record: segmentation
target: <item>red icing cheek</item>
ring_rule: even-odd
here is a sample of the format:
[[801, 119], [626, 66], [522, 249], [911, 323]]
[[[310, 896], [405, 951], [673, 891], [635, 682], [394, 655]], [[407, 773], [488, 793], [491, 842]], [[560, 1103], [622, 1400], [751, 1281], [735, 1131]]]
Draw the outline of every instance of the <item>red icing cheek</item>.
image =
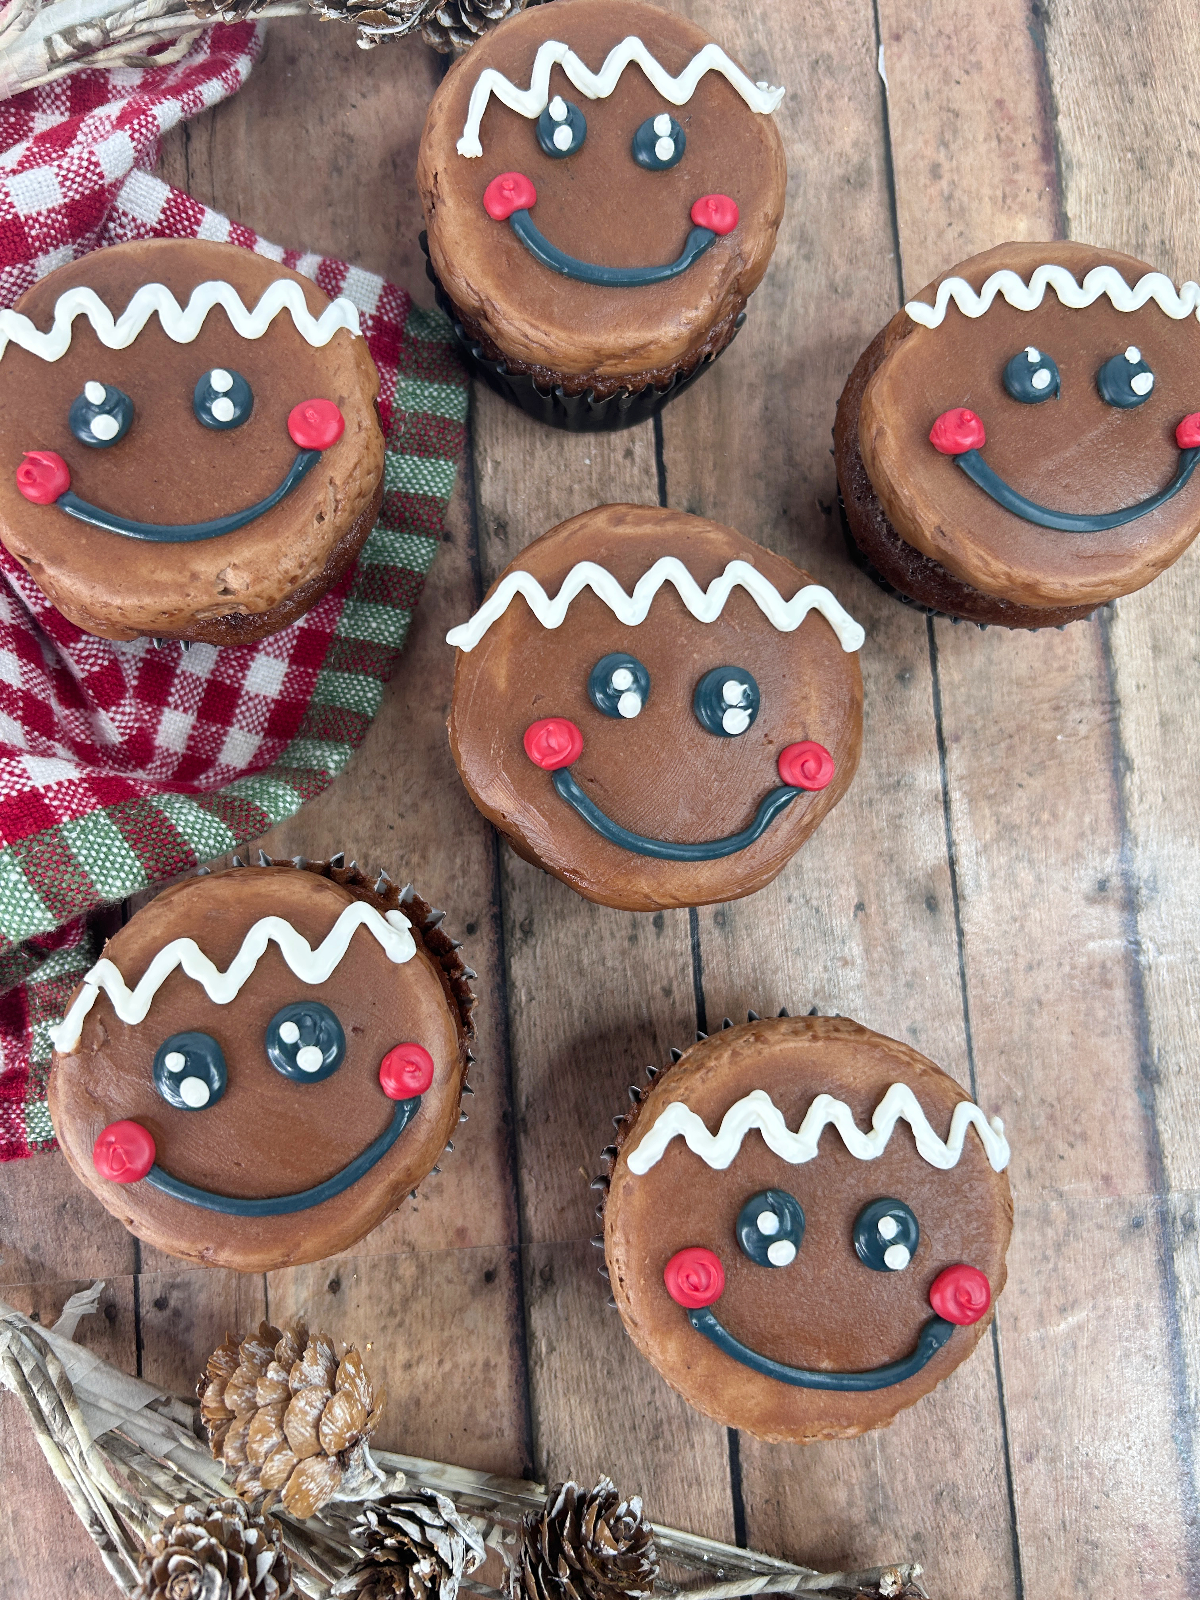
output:
[[829, 751], [816, 741], [806, 740], [789, 745], [779, 754], [778, 769], [783, 782], [789, 785], [811, 791], [821, 790], [828, 786], [835, 774], [835, 764]]
[[388, 1097], [394, 1100], [408, 1099], [424, 1094], [432, 1084], [434, 1075], [434, 1063], [431, 1054], [421, 1045], [412, 1042], [400, 1043], [388, 1051], [381, 1064], [379, 1074], [381, 1086]]
[[517, 210], [528, 210], [536, 203], [537, 195], [535, 187], [531, 180], [520, 172], [508, 172], [499, 175], [490, 182], [484, 192], [483, 203], [486, 212], [494, 221], [507, 221]]
[[694, 225], [707, 228], [720, 236], [728, 235], [737, 225], [739, 220], [739, 212], [736, 202], [726, 195], [715, 193], [700, 197], [692, 206], [690, 216]]
[[934, 423], [929, 436], [931, 442], [936, 450], [945, 455], [958, 455], [983, 446], [987, 440], [983, 423], [976, 413], [967, 408], [955, 408], [942, 413]]
[[134, 1183], [144, 1178], [154, 1164], [156, 1153], [155, 1143], [149, 1131], [134, 1121], [126, 1120], [114, 1123], [105, 1128], [96, 1141], [93, 1151], [93, 1163], [98, 1174], [107, 1180], [120, 1183]]
[[664, 1283], [672, 1299], [680, 1305], [689, 1308], [698, 1308], [710, 1305], [720, 1298], [725, 1286], [724, 1271], [720, 1260], [715, 1253], [704, 1247], [688, 1247], [674, 1254], [664, 1269]]
[[1176, 431], [1176, 441], [1180, 449], [1190, 449], [1200, 446], [1200, 413], [1193, 413], [1185, 417], [1178, 425]]
[[929, 1291], [929, 1300], [934, 1311], [945, 1320], [963, 1326], [974, 1324], [985, 1315], [991, 1305], [991, 1293], [989, 1281], [981, 1271], [967, 1264], [957, 1264], [944, 1269], [935, 1280]]
[[51, 504], [70, 487], [70, 474], [65, 460], [53, 451], [32, 451], [25, 453], [22, 463], [17, 467], [15, 476], [18, 489], [26, 500], [39, 505]]
[[571, 765], [583, 751], [583, 737], [579, 728], [571, 720], [560, 717], [551, 717], [535, 722], [526, 731], [523, 741], [525, 751], [531, 761], [544, 770], [551, 771]]
[[326, 450], [342, 437], [345, 427], [344, 418], [337, 405], [326, 399], [314, 398], [302, 402], [291, 410], [287, 421], [288, 431], [293, 441], [300, 449]]

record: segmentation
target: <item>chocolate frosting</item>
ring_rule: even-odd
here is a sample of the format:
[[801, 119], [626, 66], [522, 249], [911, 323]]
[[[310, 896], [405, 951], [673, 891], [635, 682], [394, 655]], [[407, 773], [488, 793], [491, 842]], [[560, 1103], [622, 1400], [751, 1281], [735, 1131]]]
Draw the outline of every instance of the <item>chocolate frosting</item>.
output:
[[[0, 360], [0, 538], [61, 612], [80, 627], [106, 638], [223, 636], [223, 618], [258, 618], [277, 609], [277, 626], [292, 620], [300, 595], [312, 606], [360, 547], [379, 501], [384, 443], [374, 405], [379, 380], [364, 341], [342, 329], [321, 349], [308, 345], [284, 311], [258, 340], [240, 337], [220, 307], [210, 311], [197, 338], [186, 345], [169, 340], [155, 315], [126, 350], [107, 350], [84, 317], [76, 317], [69, 349], [53, 363], [9, 343]], [[318, 316], [330, 301], [310, 280], [246, 250], [200, 241], [148, 241], [101, 250], [54, 271], [28, 291], [15, 306], [43, 330], [50, 328], [57, 297], [70, 287], [89, 286], [118, 317], [141, 285], [162, 281], [183, 305], [196, 285], [215, 278], [227, 280], [251, 308], [271, 283], [284, 277], [302, 285], [309, 310]], [[344, 414], [345, 432], [282, 503], [239, 530], [183, 546], [147, 543], [86, 525], [56, 507], [29, 504], [18, 491], [14, 475], [27, 450], [54, 450], [69, 464], [72, 490], [83, 500], [139, 521], [174, 524], [199, 522], [253, 504], [276, 489], [297, 457], [286, 423], [292, 407], [311, 397], [332, 400]], [[117, 387], [132, 397], [135, 414], [130, 431], [109, 449], [81, 446], [68, 425], [69, 408], [89, 380]], [[200, 375], [216, 366], [241, 373], [253, 389], [253, 413], [241, 427], [221, 432], [200, 425], [193, 411], [193, 391]], [[229, 643], [260, 634], [235, 627]]]
[[[783, 211], [787, 167], [774, 118], [753, 111], [724, 77], [710, 71], [685, 106], [669, 106], [636, 65], [628, 67], [608, 99], [587, 100], [557, 65], [551, 70], [550, 91], [579, 106], [588, 122], [585, 142], [575, 153], [558, 161], [542, 153], [533, 122], [491, 97], [481, 124], [482, 158], [458, 154], [472, 89], [484, 68], [495, 67], [521, 88], [528, 87], [537, 47], [547, 39], [562, 40], [596, 72], [611, 48], [633, 33], [676, 76], [711, 37], [685, 18], [633, 0], [559, 0], [505, 20], [451, 68], [430, 105], [420, 149], [418, 175], [433, 267], [473, 334], [517, 362], [555, 374], [629, 379], [648, 372], [666, 374], [702, 349], [716, 324], [728, 328], [765, 272]], [[536, 261], [506, 223], [492, 220], [483, 208], [483, 191], [497, 174], [518, 170], [534, 182], [538, 199], [530, 214], [545, 237], [569, 255], [613, 267], [654, 265], [678, 258], [691, 229], [690, 208], [702, 195], [721, 193], [737, 201], [740, 223], [677, 278], [658, 285], [613, 289], [568, 280]], [[666, 111], [679, 121], [688, 140], [682, 161], [665, 172], [644, 171], [631, 156], [632, 139], [643, 121]]]
[[[887, 1423], [946, 1377], [976, 1346], [991, 1318], [959, 1328], [916, 1376], [891, 1387], [861, 1394], [796, 1388], [763, 1376], [723, 1354], [690, 1326], [685, 1310], [667, 1295], [662, 1272], [676, 1251], [704, 1245], [721, 1259], [725, 1290], [713, 1307], [726, 1329], [752, 1350], [786, 1365], [842, 1372], [871, 1369], [909, 1356], [930, 1317], [929, 1286], [945, 1267], [964, 1262], [987, 1275], [994, 1301], [1004, 1286], [1012, 1207], [1007, 1175], [993, 1172], [975, 1129], [968, 1129], [962, 1155], [954, 1168], [940, 1171], [919, 1156], [909, 1125], [899, 1122], [881, 1156], [868, 1162], [851, 1156], [835, 1128], [825, 1128], [815, 1160], [794, 1166], [771, 1152], [758, 1131], [751, 1131], [726, 1171], [713, 1171], [677, 1137], [647, 1174], [634, 1176], [627, 1157], [669, 1102], [682, 1100], [716, 1133], [727, 1109], [753, 1089], [766, 1090], [794, 1132], [818, 1093], [846, 1101], [864, 1132], [889, 1085], [900, 1081], [912, 1089], [939, 1138], [946, 1138], [955, 1104], [969, 1097], [952, 1079], [912, 1049], [842, 1018], [784, 1018], [734, 1027], [699, 1043], [660, 1076], [621, 1129], [605, 1209], [605, 1252], [613, 1294], [627, 1330], [642, 1353], [688, 1402], [714, 1419], [771, 1441], [847, 1437]], [[772, 1270], [746, 1258], [734, 1237], [739, 1210], [752, 1195], [782, 1189], [800, 1203], [806, 1220], [802, 1243], [791, 1266]], [[921, 1240], [908, 1268], [892, 1272], [873, 1271], [854, 1254], [853, 1227], [860, 1210], [881, 1197], [902, 1201], [917, 1217]]]
[[[901, 311], [886, 328], [884, 355], [865, 389], [859, 421], [859, 443], [872, 485], [899, 537], [975, 589], [1033, 608], [1093, 606], [1142, 587], [1175, 561], [1200, 530], [1200, 482], [1195, 479], [1166, 505], [1108, 533], [1066, 533], [1035, 526], [997, 504], [928, 441], [931, 425], [944, 411], [963, 406], [979, 414], [988, 436], [981, 453], [991, 468], [1024, 496], [1058, 511], [1102, 513], [1137, 504], [1170, 484], [1180, 461], [1174, 430], [1183, 417], [1200, 409], [1200, 326], [1194, 316], [1175, 321], [1151, 300], [1137, 312], [1118, 312], [1105, 296], [1084, 309], [1070, 309], [1049, 288], [1038, 310], [1018, 311], [998, 296], [988, 311], [972, 320], [951, 304], [939, 328], [923, 328]], [[1026, 281], [1043, 262], [1062, 265], [1081, 282], [1091, 268], [1111, 264], [1132, 285], [1153, 268], [1133, 258], [1078, 243], [1005, 243], [950, 270], [977, 289], [992, 272], [1008, 267]], [[1106, 360], [1136, 345], [1156, 377], [1146, 403], [1125, 411], [1105, 403], [1097, 389], [1097, 373]], [[1061, 396], [1038, 404], [1023, 404], [1006, 393], [1002, 373], [1013, 355], [1029, 345], [1052, 356], [1061, 377]], [[932, 305], [939, 278], [915, 297]]]
[[[663, 585], [641, 625], [626, 626], [588, 589], [574, 599], [560, 628], [546, 629], [518, 596], [470, 652], [459, 652], [449, 726], [452, 751], [473, 801], [520, 853], [598, 903], [637, 910], [718, 902], [753, 893], [775, 877], [846, 791], [857, 767], [862, 733], [862, 679], [856, 654], [844, 652], [830, 625], [815, 611], [791, 634], [776, 630], [746, 591], [735, 588], [715, 622], [701, 624], [686, 610], [673, 586]], [[812, 580], [792, 564], [727, 527], [679, 512], [622, 504], [598, 507], [553, 529], [527, 547], [510, 567], [532, 573], [552, 596], [575, 563], [588, 559], [611, 571], [626, 591], [662, 556], [677, 556], [704, 589], [736, 558], [756, 566], [787, 599]], [[683, 864], [636, 854], [607, 841], [558, 796], [549, 773], [534, 765], [523, 750], [524, 733], [533, 722], [549, 717], [566, 717], [583, 732], [583, 751], [570, 773], [609, 818], [639, 835], [685, 841], [718, 839], [747, 828], [763, 798], [782, 783], [775, 763], [782, 748], [811, 739], [831, 752], [837, 772], [827, 789], [797, 797], [754, 844], [722, 860]], [[758, 683], [761, 704], [754, 726], [737, 738], [722, 738], [705, 731], [692, 709], [696, 684], [716, 666], [744, 667]], [[649, 670], [651, 691], [637, 718], [603, 716], [588, 697], [588, 675], [602, 657], [618, 650], [630, 653]]]
[[[344, 960], [324, 984], [301, 983], [272, 942], [239, 994], [224, 1007], [211, 1002], [200, 985], [178, 969], [161, 986], [142, 1024], [123, 1024], [103, 991], [88, 1014], [77, 1050], [54, 1058], [48, 1096], [52, 1120], [66, 1158], [84, 1184], [137, 1236], [178, 1257], [253, 1272], [315, 1260], [349, 1247], [392, 1211], [432, 1168], [457, 1124], [466, 1063], [470, 997], [445, 935], [422, 936], [423, 902], [405, 908], [418, 948], [412, 960], [395, 965], [366, 930], [356, 930]], [[110, 940], [105, 951], [132, 989], [160, 948], [176, 938], [190, 936], [222, 971], [230, 964], [251, 925], [265, 915], [282, 916], [315, 948], [354, 899], [366, 899], [382, 910], [398, 904], [396, 892], [376, 896], [347, 871], [341, 884], [317, 871], [276, 867], [239, 869], [188, 880], [157, 897]], [[435, 1077], [410, 1124], [382, 1160], [343, 1193], [307, 1211], [260, 1219], [218, 1214], [167, 1196], [147, 1183], [120, 1184], [100, 1178], [92, 1163], [93, 1144], [105, 1126], [127, 1118], [147, 1128], [155, 1140], [158, 1166], [181, 1181], [233, 1198], [287, 1195], [311, 1188], [338, 1173], [389, 1127], [395, 1104], [380, 1088], [379, 1065], [390, 1047], [403, 1041], [420, 1043], [434, 1057]], [[318, 1082], [294, 1082], [271, 1067], [265, 1049], [266, 1026], [283, 1006], [299, 999], [321, 1001], [336, 1013], [348, 1042], [344, 1061], [332, 1075]], [[168, 1036], [194, 1030], [213, 1035], [226, 1057], [229, 1084], [220, 1100], [198, 1112], [174, 1109], [154, 1090], [154, 1053]]]

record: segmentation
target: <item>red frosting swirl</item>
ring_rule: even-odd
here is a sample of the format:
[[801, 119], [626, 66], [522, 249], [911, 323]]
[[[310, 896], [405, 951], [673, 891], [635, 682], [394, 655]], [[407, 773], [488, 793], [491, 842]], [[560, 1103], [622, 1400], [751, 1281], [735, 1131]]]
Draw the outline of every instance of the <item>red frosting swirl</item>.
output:
[[959, 455], [971, 450], [980, 448], [986, 443], [986, 434], [983, 423], [976, 413], [967, 408], [954, 408], [943, 413], [936, 419], [930, 432], [929, 438], [935, 449], [946, 455]]
[[287, 423], [289, 434], [299, 449], [325, 450], [338, 441], [344, 433], [345, 422], [339, 407], [328, 399], [314, 398], [299, 403], [289, 414]]
[[432, 1084], [434, 1073], [434, 1063], [431, 1055], [420, 1043], [406, 1042], [392, 1047], [383, 1058], [379, 1072], [380, 1082], [384, 1092], [392, 1100], [403, 1100], [424, 1094]]
[[1200, 446], [1200, 412], [1190, 414], [1181, 420], [1176, 429], [1176, 441], [1180, 449], [1190, 449]]
[[943, 1270], [936, 1278], [929, 1291], [930, 1304], [937, 1314], [946, 1320], [959, 1325], [970, 1325], [980, 1320], [987, 1312], [991, 1303], [991, 1293], [989, 1281], [981, 1271], [967, 1264], [955, 1264]]
[[789, 785], [811, 791], [823, 790], [832, 780], [835, 773], [835, 764], [829, 751], [817, 741], [806, 740], [794, 743], [784, 748], [778, 759], [778, 769], [783, 782]]
[[583, 751], [583, 737], [579, 728], [571, 720], [560, 717], [550, 717], [536, 722], [527, 729], [523, 741], [525, 751], [531, 761], [545, 770], [551, 771], [571, 765]]
[[718, 193], [703, 195], [693, 203], [690, 214], [692, 224], [707, 228], [720, 236], [727, 235], [738, 225], [739, 211], [736, 203], [731, 197]]
[[720, 1298], [725, 1286], [724, 1271], [720, 1260], [715, 1253], [705, 1247], [687, 1247], [675, 1254], [664, 1268], [664, 1281], [668, 1292], [674, 1301], [684, 1307], [697, 1308], [708, 1306]]
[[487, 213], [493, 220], [500, 221], [508, 220], [517, 210], [528, 210], [537, 202], [536, 188], [530, 179], [522, 173], [513, 171], [500, 174], [487, 185], [483, 197], [483, 204]]
[[16, 468], [16, 482], [19, 491], [28, 502], [41, 505], [49, 505], [70, 488], [70, 472], [64, 459], [54, 451], [25, 451], [23, 462]]
[[94, 1167], [101, 1177], [117, 1183], [134, 1183], [144, 1178], [154, 1164], [156, 1153], [155, 1140], [146, 1128], [130, 1119], [109, 1124], [101, 1133], [95, 1143], [93, 1151]]

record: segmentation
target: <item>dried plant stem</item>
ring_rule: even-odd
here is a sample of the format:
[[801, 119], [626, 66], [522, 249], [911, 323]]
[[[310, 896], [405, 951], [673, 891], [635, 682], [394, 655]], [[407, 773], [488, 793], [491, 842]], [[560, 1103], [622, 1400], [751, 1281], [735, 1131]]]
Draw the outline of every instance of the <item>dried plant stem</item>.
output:
[[[49, 1466], [121, 1591], [129, 1595], [137, 1583], [138, 1556], [165, 1514], [184, 1502], [229, 1496], [234, 1491], [197, 1432], [197, 1408], [168, 1397], [88, 1354], [62, 1333], [40, 1329], [25, 1316], [0, 1302], [0, 1382], [20, 1399]], [[918, 1565], [910, 1563], [856, 1573], [829, 1574], [655, 1524], [654, 1541], [663, 1567], [687, 1574], [682, 1580], [661, 1572], [654, 1594], [662, 1600], [730, 1600], [754, 1594], [823, 1594], [831, 1598], [923, 1596]], [[502, 1556], [527, 1513], [544, 1509], [544, 1486], [400, 1454], [377, 1451], [361, 1485], [372, 1499], [402, 1487], [433, 1489], [447, 1496]], [[359, 1502], [333, 1501], [305, 1522], [274, 1506], [301, 1593], [311, 1600], [326, 1600], [331, 1585], [347, 1572], [355, 1556], [348, 1533]], [[461, 1587], [488, 1600], [500, 1600], [501, 1589], [466, 1577]], [[72, 1297], [75, 1314], [94, 1307], [95, 1295]]]

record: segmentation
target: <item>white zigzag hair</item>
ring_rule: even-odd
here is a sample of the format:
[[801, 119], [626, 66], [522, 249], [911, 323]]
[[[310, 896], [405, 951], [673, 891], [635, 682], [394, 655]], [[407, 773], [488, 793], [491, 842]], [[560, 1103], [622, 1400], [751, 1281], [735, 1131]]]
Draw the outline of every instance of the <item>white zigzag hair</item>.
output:
[[408, 918], [395, 909], [381, 914], [377, 908], [362, 901], [343, 908], [336, 923], [315, 951], [286, 918], [267, 916], [250, 926], [231, 965], [222, 973], [191, 938], [174, 939], [157, 953], [134, 989], [130, 990], [116, 964], [104, 956], [86, 973], [80, 992], [61, 1023], [49, 1030], [52, 1043], [59, 1053], [70, 1053], [80, 1041], [83, 1023], [102, 990], [107, 994], [120, 1021], [134, 1026], [144, 1020], [161, 985], [178, 968], [203, 987], [210, 1000], [219, 1005], [230, 1004], [248, 980], [271, 941], [277, 944], [287, 966], [299, 980], [312, 986], [326, 981], [344, 958], [355, 930], [364, 926], [394, 964], [404, 964], [417, 953]]
[[848, 1105], [830, 1095], [821, 1093], [812, 1102], [797, 1132], [792, 1133], [769, 1095], [759, 1088], [750, 1092], [727, 1111], [715, 1137], [702, 1119], [682, 1101], [672, 1101], [661, 1113], [627, 1159], [629, 1170], [640, 1177], [657, 1163], [674, 1137], [682, 1136], [689, 1149], [714, 1170], [724, 1170], [734, 1161], [749, 1130], [759, 1129], [767, 1146], [785, 1161], [798, 1166], [817, 1157], [821, 1132], [832, 1123], [851, 1155], [866, 1162], [882, 1155], [899, 1119], [911, 1126], [919, 1155], [941, 1171], [953, 1168], [960, 1159], [968, 1127], [975, 1126], [992, 1169], [998, 1172], [1008, 1166], [1010, 1151], [1000, 1118], [987, 1119], [976, 1104], [960, 1100], [953, 1111], [948, 1139], [943, 1141], [932, 1128], [913, 1091], [906, 1084], [892, 1083], [877, 1107], [869, 1134], [860, 1130]]
[[664, 583], [672, 583], [688, 611], [701, 623], [716, 621], [734, 587], [745, 588], [774, 627], [783, 632], [793, 632], [814, 609], [828, 621], [846, 652], [859, 650], [865, 639], [865, 632], [823, 585], [806, 585], [787, 601], [762, 573], [745, 561], [735, 560], [703, 591], [678, 557], [662, 557], [638, 580], [630, 596], [608, 570], [590, 561], [579, 562], [568, 572], [553, 600], [533, 575], [520, 569], [509, 573], [469, 621], [449, 631], [446, 642], [469, 653], [519, 593], [524, 596], [538, 621], [549, 630], [561, 626], [572, 600], [585, 588], [590, 588], [625, 625], [639, 625], [648, 614], [652, 600]]
[[185, 308], [163, 283], [141, 285], [118, 320], [91, 287], [78, 287], [65, 291], [56, 301], [52, 328], [43, 334], [27, 316], [9, 309], [0, 310], [0, 357], [10, 342], [48, 361], [56, 361], [69, 349], [75, 317], [86, 316], [102, 345], [118, 351], [132, 344], [155, 312], [166, 335], [176, 343], [191, 343], [199, 334], [207, 315], [216, 305], [224, 308], [235, 331], [244, 338], [260, 338], [277, 315], [286, 310], [301, 337], [313, 347], [322, 347], [343, 327], [356, 337], [361, 333], [358, 310], [345, 296], [335, 300], [316, 318], [308, 309], [302, 287], [292, 279], [279, 279], [269, 285], [251, 311], [231, 284], [220, 279], [202, 283], [193, 290]]
[[558, 63], [574, 86], [589, 99], [604, 98], [612, 93], [627, 65], [636, 61], [656, 90], [673, 106], [687, 103], [701, 78], [711, 70], [721, 73], [754, 111], [765, 114], [776, 110], [785, 90], [752, 82], [716, 43], [709, 43], [700, 50], [677, 77], [672, 77], [637, 36], [629, 36], [611, 49], [597, 75], [564, 43], [548, 39], [537, 50], [528, 90], [522, 90], [495, 68], [484, 68], [472, 89], [464, 131], [456, 146], [460, 155], [473, 158], [483, 155], [478, 131], [491, 94], [527, 119], [537, 118], [548, 104], [551, 67]]
[[1133, 313], [1152, 299], [1169, 318], [1183, 320], [1194, 314], [1200, 319], [1200, 285], [1189, 280], [1178, 290], [1166, 275], [1153, 271], [1142, 276], [1132, 288], [1114, 266], [1102, 265], [1089, 270], [1081, 285], [1067, 269], [1051, 263], [1036, 267], [1027, 284], [1014, 270], [1002, 269], [989, 276], [978, 293], [962, 277], [950, 277], [939, 283], [933, 307], [920, 300], [909, 301], [904, 308], [911, 319], [927, 329], [937, 328], [943, 322], [951, 299], [965, 316], [975, 319], [985, 314], [998, 294], [1017, 310], [1030, 311], [1039, 308], [1048, 288], [1052, 288], [1063, 305], [1073, 309], [1086, 308], [1105, 295], [1117, 311]]

